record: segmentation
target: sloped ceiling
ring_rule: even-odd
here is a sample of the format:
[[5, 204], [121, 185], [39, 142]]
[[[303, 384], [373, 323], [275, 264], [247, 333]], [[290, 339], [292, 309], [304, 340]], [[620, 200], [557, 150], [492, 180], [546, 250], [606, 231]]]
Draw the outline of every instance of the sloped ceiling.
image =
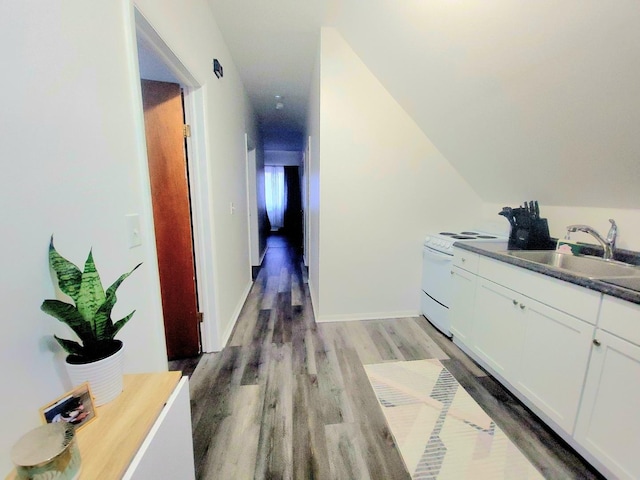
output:
[[[334, 26], [443, 154], [486, 202], [510, 204], [534, 197], [546, 205], [593, 206], [616, 208], [640, 208], [640, 2], [633, 0], [606, 2], [599, 0], [399, 0], [209, 0], [266, 132], [299, 131], [306, 115], [305, 110], [320, 25]], [[289, 98], [286, 115], [273, 109], [275, 95], [284, 92]]]
[[334, 1], [332, 22], [362, 59], [458, 171], [487, 202], [511, 202], [535, 197], [545, 204], [635, 208], [640, 206], [640, 2], [619, 0], [612, 2], [573, 0], [553, 1], [475, 0], [382, 0], [366, 3], [359, 0]]

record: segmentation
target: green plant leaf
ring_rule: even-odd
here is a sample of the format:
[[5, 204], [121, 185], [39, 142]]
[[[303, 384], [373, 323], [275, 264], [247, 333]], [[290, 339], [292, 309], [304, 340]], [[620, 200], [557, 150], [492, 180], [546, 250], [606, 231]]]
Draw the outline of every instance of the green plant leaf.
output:
[[128, 315], [122, 319], [115, 322], [113, 329], [113, 336], [115, 336], [120, 330], [132, 317], [135, 312], [135, 310]]
[[83, 343], [94, 340], [94, 334], [90, 326], [82, 316], [75, 306], [58, 300], [45, 300], [41, 306], [41, 310], [69, 326], [78, 336]]
[[92, 251], [90, 251], [86, 261], [82, 275], [79, 294], [76, 303], [76, 307], [84, 319], [89, 323], [95, 338], [98, 338], [97, 334], [97, 330], [95, 322], [95, 315], [99, 308], [105, 301], [105, 293], [98, 273], [93, 260]]
[[57, 341], [67, 353], [75, 355], [83, 355], [84, 351], [83, 347], [77, 342], [61, 338], [54, 335], [54, 337]]
[[55, 271], [57, 278], [59, 287], [62, 292], [70, 296], [76, 303], [79, 293], [82, 273], [77, 266], [60, 255], [55, 249], [52, 234], [49, 247], [49, 263], [51, 268]]
[[104, 303], [101, 305], [96, 313], [95, 318], [96, 334], [98, 339], [107, 338], [114, 338], [115, 335], [120, 328], [115, 329], [111, 319], [111, 312], [117, 300], [116, 291], [123, 281], [137, 269], [142, 264], [140, 263], [134, 267], [131, 271], [122, 275], [107, 289]]

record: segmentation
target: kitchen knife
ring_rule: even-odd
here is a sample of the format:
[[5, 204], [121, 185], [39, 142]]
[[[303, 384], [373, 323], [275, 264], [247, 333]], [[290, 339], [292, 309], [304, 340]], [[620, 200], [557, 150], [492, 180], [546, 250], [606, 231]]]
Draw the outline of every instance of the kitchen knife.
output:
[[503, 207], [502, 211], [498, 214], [504, 216], [509, 222], [512, 227], [516, 227], [516, 223], [514, 217], [513, 209], [510, 207]]
[[536, 219], [540, 219], [540, 214], [538, 201], [534, 201], [534, 207], [535, 217]]
[[529, 203], [529, 214], [535, 221], [535, 212], [534, 203], [535, 202], [531, 201]]

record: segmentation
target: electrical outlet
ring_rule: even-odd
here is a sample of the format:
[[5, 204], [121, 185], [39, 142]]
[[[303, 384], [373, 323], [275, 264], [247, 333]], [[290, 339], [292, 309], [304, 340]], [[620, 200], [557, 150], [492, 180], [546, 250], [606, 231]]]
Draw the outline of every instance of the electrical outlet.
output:
[[142, 243], [141, 235], [140, 230], [140, 219], [139, 214], [128, 214], [125, 216], [126, 222], [127, 236], [129, 248], [133, 248], [141, 245]]

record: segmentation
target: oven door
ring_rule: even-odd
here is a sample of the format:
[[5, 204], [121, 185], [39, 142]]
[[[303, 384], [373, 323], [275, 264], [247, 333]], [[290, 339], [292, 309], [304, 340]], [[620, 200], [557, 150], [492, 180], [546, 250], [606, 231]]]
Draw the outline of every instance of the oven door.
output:
[[449, 307], [452, 294], [452, 287], [451, 272], [453, 259], [453, 255], [434, 250], [428, 247], [423, 247], [422, 291], [445, 308]]

